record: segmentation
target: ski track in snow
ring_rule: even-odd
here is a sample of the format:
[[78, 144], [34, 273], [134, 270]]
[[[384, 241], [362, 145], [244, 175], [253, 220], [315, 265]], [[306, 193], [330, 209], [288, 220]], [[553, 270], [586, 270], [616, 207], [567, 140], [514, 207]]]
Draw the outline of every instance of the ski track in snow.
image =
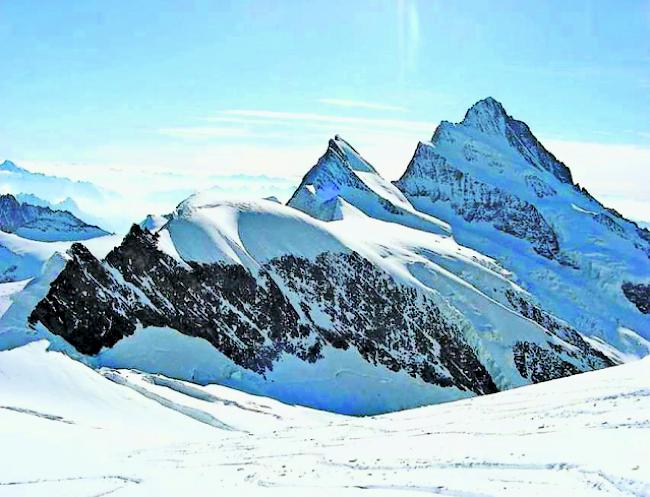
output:
[[126, 497], [171, 495], [320, 496], [405, 496], [434, 495], [466, 497], [501, 496], [597, 496], [642, 497], [650, 494], [650, 390], [647, 386], [650, 359], [497, 394], [367, 418], [342, 416], [284, 404], [217, 385], [201, 386], [150, 374], [126, 370], [92, 370], [57, 352], [46, 352], [46, 341], [0, 353], [0, 396], [4, 408], [0, 410], [0, 496]]

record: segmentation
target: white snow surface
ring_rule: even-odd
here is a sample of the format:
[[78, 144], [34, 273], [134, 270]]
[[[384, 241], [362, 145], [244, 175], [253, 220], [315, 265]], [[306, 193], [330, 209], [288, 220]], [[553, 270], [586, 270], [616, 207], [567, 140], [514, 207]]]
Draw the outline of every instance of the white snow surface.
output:
[[525, 497], [532, 496], [650, 496], [650, 412], [650, 359], [496, 394], [375, 417], [355, 418], [295, 407], [216, 385], [200, 386], [154, 374], [112, 369], [93, 370], [59, 352], [46, 352], [47, 342], [41, 341], [0, 353], [0, 494], [4, 497], [86, 497], [104, 495], [119, 497], [194, 495], [291, 496], [416, 496], [420, 495]]
[[26, 280], [19, 281], [6, 283], [0, 283], [0, 318], [13, 303], [13, 296], [23, 290], [30, 280], [26, 278]]
[[164, 229], [168, 230], [178, 253], [184, 260], [206, 263], [235, 263], [250, 267], [273, 258], [288, 254], [312, 258], [323, 252], [344, 252], [348, 250], [326, 227], [324, 223], [293, 209], [269, 200], [247, 201], [224, 200], [218, 193], [207, 191], [191, 197], [180, 205]]
[[[62, 241], [48, 242], [31, 240], [12, 233], [0, 232], [0, 281], [17, 281], [33, 277], [38, 275], [46, 261], [56, 253], [64, 254], [75, 241]], [[107, 235], [87, 240], [82, 242], [90, 251], [98, 257], [103, 257], [113, 248], [121, 242], [121, 236], [115, 235]]]

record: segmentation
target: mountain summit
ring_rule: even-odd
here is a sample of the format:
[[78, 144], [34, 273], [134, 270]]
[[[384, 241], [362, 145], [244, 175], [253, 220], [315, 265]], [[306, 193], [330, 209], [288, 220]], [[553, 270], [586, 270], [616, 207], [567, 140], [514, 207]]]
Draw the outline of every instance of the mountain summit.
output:
[[[430, 143], [420, 143], [407, 169], [396, 185], [416, 209], [450, 223], [457, 241], [493, 257], [516, 274], [521, 284], [532, 290], [553, 312], [578, 328], [601, 337], [623, 349], [630, 347], [643, 354], [646, 349], [629, 329], [650, 337], [650, 323], [623, 289], [639, 288], [650, 276], [650, 235], [615, 211], [608, 209], [572, 181], [570, 170], [543, 147], [526, 124], [511, 117], [500, 103], [491, 97], [472, 105], [460, 123], [441, 122]], [[644, 292], [634, 291], [636, 297]]]
[[3, 171], [17, 173], [21, 173], [26, 172], [26, 170], [17, 166], [15, 163], [9, 160], [4, 160], [0, 165], [0, 171]]
[[512, 119], [506, 112], [502, 104], [490, 96], [474, 104], [467, 112], [461, 124], [465, 126], [474, 128], [484, 133], [505, 135], [506, 128], [508, 121]]
[[336, 134], [334, 139], [330, 140], [326, 152], [308, 172], [287, 204], [312, 216], [327, 221], [340, 220], [344, 217], [346, 209], [349, 214], [359, 212], [373, 218], [403, 224], [434, 233], [450, 234], [449, 226], [437, 219], [416, 211], [398, 188], [384, 178], [348, 143]]
[[467, 111], [463, 120], [458, 125], [443, 121], [434, 134], [431, 143], [442, 146], [456, 133], [461, 130], [467, 137], [473, 137], [475, 142], [485, 141], [495, 145], [502, 141], [507, 144], [506, 150], [510, 149], [525, 160], [533, 168], [548, 171], [563, 183], [573, 184], [571, 173], [568, 167], [561, 162], [538, 141], [526, 123], [515, 119], [508, 114], [503, 105], [491, 96], [477, 102]]

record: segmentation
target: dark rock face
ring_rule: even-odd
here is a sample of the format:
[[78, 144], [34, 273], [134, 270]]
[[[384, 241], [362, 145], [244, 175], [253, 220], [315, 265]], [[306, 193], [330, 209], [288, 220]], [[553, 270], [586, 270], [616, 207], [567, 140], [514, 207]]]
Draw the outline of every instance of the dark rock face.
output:
[[518, 150], [525, 159], [532, 165], [551, 172], [554, 176], [564, 183], [572, 184], [573, 180], [570, 170], [565, 164], [556, 159], [554, 155], [548, 151], [543, 146], [535, 137], [526, 123], [509, 118], [507, 132], [506, 136], [511, 145]]
[[[367, 362], [403, 372], [432, 384], [483, 394], [497, 391], [495, 382], [457, 321], [449, 317], [429, 293], [399, 283], [388, 274], [355, 252], [324, 252], [312, 259], [291, 255], [272, 258], [253, 272], [237, 264], [184, 264], [158, 249], [158, 235], [134, 225], [121, 244], [100, 262], [82, 244], [74, 244], [69, 252], [70, 260], [30, 315], [30, 324], [41, 323], [53, 333], [61, 336], [83, 353], [93, 355], [135, 332], [138, 327], [170, 327], [186, 335], [203, 338], [238, 365], [263, 375], [272, 370], [280, 355], [285, 353], [309, 362], [322, 361], [324, 347], [356, 350]], [[538, 344], [521, 340], [511, 351], [517, 369], [524, 377], [536, 382], [611, 365], [611, 361], [589, 345], [579, 333], [513, 291], [508, 299], [513, 309], [543, 327], [549, 339]]]
[[[30, 317], [31, 322], [40, 321], [51, 331], [62, 336], [81, 352], [94, 355], [104, 347], [111, 347], [125, 336], [133, 334], [138, 323], [144, 326], [169, 326], [189, 335], [203, 337], [240, 365], [259, 372], [269, 368], [273, 359], [285, 348], [305, 358], [313, 352], [307, 347], [291, 350], [294, 346], [288, 342], [309, 332], [298, 321], [298, 315], [268, 276], [263, 274], [259, 282], [240, 265], [196, 265], [190, 272], [169, 256], [156, 249], [156, 236], [134, 226], [121, 246], [110, 252], [103, 263], [97, 260], [80, 244], [73, 245], [70, 254], [72, 259], [52, 285], [48, 297], [39, 303]], [[277, 341], [272, 345], [264, 344], [266, 336]]]
[[626, 282], [622, 286], [622, 290], [626, 298], [635, 305], [640, 312], [644, 314], [650, 314], [650, 285], [638, 284]]
[[[368, 261], [355, 253], [343, 255], [323, 254], [317, 257], [315, 264], [305, 259], [289, 256], [273, 260], [269, 266], [285, 283], [290, 290], [292, 298], [299, 300], [306, 314], [311, 317], [314, 312], [326, 314], [334, 325], [333, 329], [325, 329], [321, 332], [328, 343], [341, 348], [355, 347], [369, 362], [382, 364], [395, 371], [404, 369], [410, 374], [431, 383], [447, 386], [453, 385], [480, 393], [495, 392], [496, 388], [488, 373], [465, 341], [458, 327], [443, 317], [436, 305], [428, 298], [414, 289], [396, 284], [390, 277], [379, 271]], [[450, 377], [439, 374], [440, 367], [450, 372]], [[436, 343], [441, 349], [436, 353]]]
[[516, 342], [514, 349], [514, 359], [517, 369], [522, 376], [529, 379], [534, 383], [546, 381], [550, 379], [555, 379], [572, 375], [581, 372], [578, 368], [572, 364], [559, 358], [558, 356], [534, 343], [526, 342]]
[[18, 202], [15, 197], [9, 194], [0, 195], [0, 230], [11, 233], [18, 232], [25, 237], [47, 241], [50, 239], [54, 240], [65, 239], [83, 239], [108, 234], [99, 228], [85, 223], [67, 211], [55, 210], [45, 207]]
[[557, 237], [551, 226], [543, 217], [535, 206], [497, 187], [480, 182], [451, 165], [444, 157], [435, 152], [434, 148], [421, 143], [416, 150], [415, 154], [405, 173], [396, 184], [409, 198], [420, 197], [428, 198], [432, 202], [440, 201], [446, 203], [467, 222], [489, 222], [497, 229], [516, 237], [530, 242], [536, 252], [552, 260], [560, 253], [560, 247]]
[[83, 353], [94, 354], [133, 333], [137, 326], [169, 326], [185, 334], [206, 339], [217, 349], [239, 365], [262, 374], [272, 369], [274, 361], [283, 351], [307, 361], [318, 361], [324, 345], [346, 349], [353, 346], [370, 363], [383, 365], [394, 371], [402, 370], [429, 383], [460, 388], [480, 394], [497, 391], [494, 382], [456, 325], [445, 318], [430, 298], [412, 288], [401, 285], [356, 253], [322, 253], [314, 261], [292, 255], [270, 260], [256, 275], [237, 265], [195, 264], [189, 269], [156, 248], [157, 236], [134, 226], [120, 247], [113, 250], [102, 263], [78, 243], [70, 251], [71, 260], [53, 283], [47, 296], [36, 307], [29, 318], [32, 324], [40, 322], [52, 332], [60, 335]]
[[535, 195], [539, 198], [543, 198], [553, 196], [557, 194], [557, 191], [549, 185], [536, 176], [528, 175], [526, 178], [526, 183], [529, 188], [534, 191]]
[[[615, 365], [615, 363], [601, 352], [589, 345], [576, 330], [532, 303], [513, 291], [508, 291], [505, 295], [515, 310], [525, 317], [532, 320], [544, 328], [549, 335], [553, 335], [561, 339], [575, 347], [577, 352], [569, 349], [563, 350], [566, 354], [590, 369], [599, 369]], [[552, 349], [555, 347], [552, 342], [548, 342]]]

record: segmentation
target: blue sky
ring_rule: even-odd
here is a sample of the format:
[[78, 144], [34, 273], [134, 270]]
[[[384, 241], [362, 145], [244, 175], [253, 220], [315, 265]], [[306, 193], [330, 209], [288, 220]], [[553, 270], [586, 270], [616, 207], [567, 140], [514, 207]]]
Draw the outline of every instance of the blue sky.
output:
[[[403, 0], [278, 2], [256, 1], [0, 1], [0, 110], [0, 156], [46, 170], [68, 171], [87, 177], [100, 168], [122, 170], [167, 170], [221, 174], [302, 175], [324, 149], [329, 136], [340, 132], [392, 179], [400, 175], [418, 140], [428, 140], [440, 119], [459, 121], [471, 103], [490, 94], [501, 101], [512, 115], [526, 121], [543, 141], [576, 171], [578, 179], [605, 195], [640, 198], [648, 188], [639, 188], [639, 173], [650, 183], [650, 1], [455, 2]], [[611, 188], [612, 179], [623, 171], [635, 180], [620, 191]]]

